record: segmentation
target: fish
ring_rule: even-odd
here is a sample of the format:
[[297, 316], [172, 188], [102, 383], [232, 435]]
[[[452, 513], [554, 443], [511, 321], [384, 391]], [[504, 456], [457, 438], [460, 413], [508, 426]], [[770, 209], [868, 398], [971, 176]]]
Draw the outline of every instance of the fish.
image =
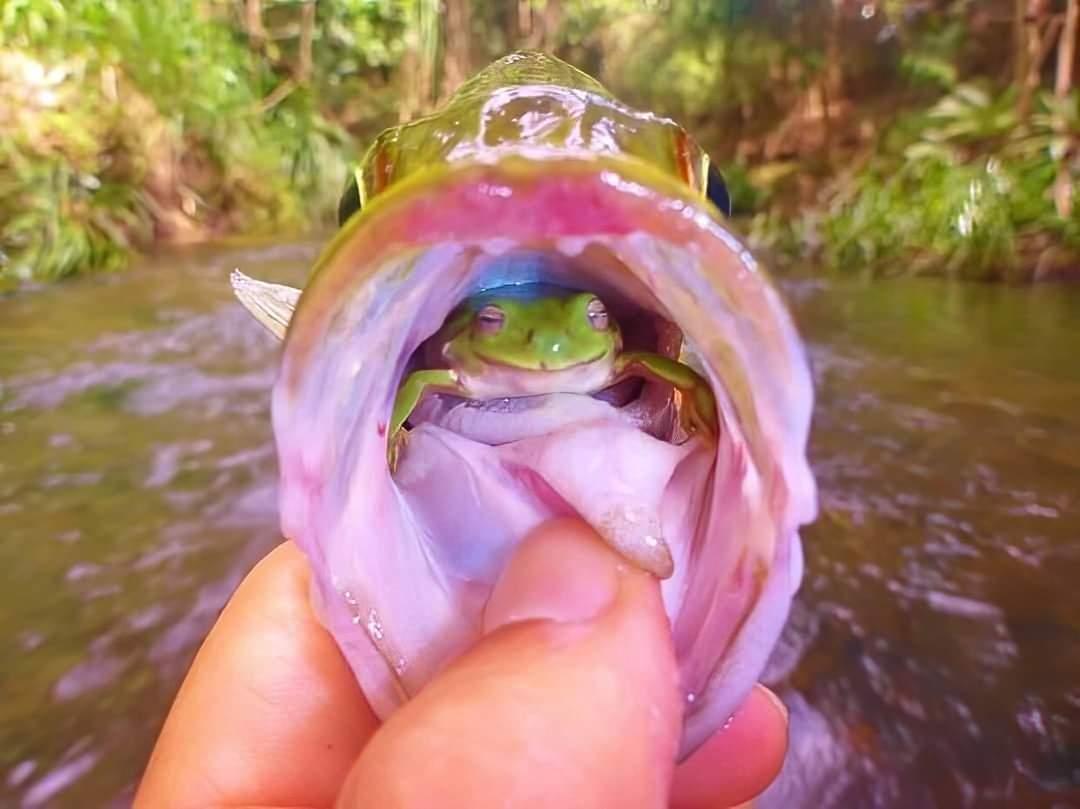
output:
[[[467, 80], [438, 111], [380, 134], [354, 171], [340, 205], [340, 228], [324, 247], [303, 290], [258, 281], [236, 270], [232, 284], [243, 305], [282, 343], [280, 371], [272, 392], [272, 420], [280, 471], [279, 506], [282, 533], [300, 547], [311, 564], [315, 609], [343, 653], [375, 713], [384, 720], [480, 637], [484, 604], [511, 553], [527, 532], [555, 516], [580, 516], [624, 558], [657, 576], [670, 624], [685, 707], [679, 759], [687, 757], [727, 721], [761, 675], [804, 575], [800, 529], [817, 515], [817, 490], [806, 452], [814, 401], [811, 373], [797, 329], [774, 283], [734, 230], [724, 181], [704, 150], [673, 120], [623, 104], [590, 75], [540, 52], [514, 52]], [[498, 294], [528, 294], [533, 287], [586, 290], [602, 298], [629, 348], [649, 351], [682, 364], [708, 383], [717, 430], [703, 435], [680, 428], [686, 397], [662, 380], [631, 381], [593, 395], [580, 391], [470, 399], [432, 392], [411, 413], [401, 455], [388, 457], [390, 416], [403, 379], [432, 358], [430, 342], [461, 303]]]

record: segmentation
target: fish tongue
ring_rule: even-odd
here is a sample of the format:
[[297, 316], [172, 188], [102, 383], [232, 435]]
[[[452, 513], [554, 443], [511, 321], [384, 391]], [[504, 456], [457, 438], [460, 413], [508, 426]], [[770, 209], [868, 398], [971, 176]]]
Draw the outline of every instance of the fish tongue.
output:
[[676, 538], [667, 536], [660, 509], [665, 493], [678, 465], [697, 446], [696, 442], [676, 446], [648, 435], [636, 428], [614, 420], [558, 432], [545, 438], [527, 440], [506, 446], [505, 454], [514, 461], [530, 468], [550, 486], [615, 549], [631, 561], [661, 578], [671, 577], [674, 567], [669, 542]]
[[677, 467], [699, 445], [696, 441], [677, 446], [650, 436], [615, 415], [497, 446], [478, 443], [434, 424], [424, 424], [413, 430], [394, 479], [432, 545], [429, 550], [460, 578], [493, 583], [513, 546], [533, 527], [553, 517], [575, 514], [587, 521], [610, 545], [630, 561], [664, 579], [673, 574], [673, 562], [661, 510], [665, 493]]

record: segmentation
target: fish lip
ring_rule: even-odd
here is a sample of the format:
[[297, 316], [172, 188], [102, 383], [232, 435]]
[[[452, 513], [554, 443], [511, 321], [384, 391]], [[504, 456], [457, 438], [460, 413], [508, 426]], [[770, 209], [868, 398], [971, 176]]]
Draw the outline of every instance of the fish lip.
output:
[[[786, 391], [771, 391], [783, 402], [797, 402], [793, 407], [777, 407], [780, 423], [767, 426], [747, 423], [754, 464], [768, 466], [766, 444], [781, 443], [789, 447], [782, 464], [797, 477], [791, 488], [811, 493], [802, 501], [795, 523], [809, 522], [816, 513], [816, 489], [805, 456], [813, 399], [811, 375], [796, 330], [763, 269], [704, 197], [684, 182], [631, 155], [526, 148], [515, 153], [482, 156], [409, 175], [373, 198], [367, 208], [348, 222], [322, 252], [287, 329], [279, 386], [284, 397], [295, 391], [301, 371], [317, 348], [340, 299], [350, 297], [389, 256], [403, 252], [417, 252], [447, 243], [470, 244], [491, 254], [545, 242], [566, 254], [596, 238], [625, 237], [636, 234], [678, 244], [692, 244], [712, 258], [715, 266], [732, 265], [733, 283], [721, 291], [708, 281], [688, 294], [735, 295], [735, 291], [753, 291], [754, 312], [739, 312], [740, 317], [775, 319], [777, 331], [766, 335], [769, 348], [782, 363]], [[754, 404], [749, 401], [736, 409], [753, 416]], [[722, 380], [711, 379], [714, 389]]]
[[[526, 245], [538, 239], [587, 237], [602, 233], [629, 233], [638, 223], [606, 221], [600, 205], [589, 215], [580, 209], [559, 221], [519, 221], [516, 234], [509, 235], [492, 224], [514, 205], [506, 193], [544, 185], [551, 178], [575, 179], [587, 186], [596, 180], [626, 195], [648, 199], [659, 208], [674, 211], [698, 230], [711, 230], [711, 237], [735, 244], [704, 197], [680, 179], [674, 177], [633, 156], [569, 150], [521, 149], [514, 152], [485, 155], [411, 174], [375, 196], [362, 211], [347, 222], [323, 250], [291, 320], [286, 339], [296, 346], [312, 347], [309, 333], [316, 324], [325, 324], [326, 311], [312, 311], [314, 299], [348, 293], [333, 283], [342, 260], [375, 266], [393, 250], [416, 249], [449, 240], [486, 242], [495, 250]], [[750, 269], [756, 272], [758, 268], [747, 250], [741, 249]], [[564, 211], [574, 211], [572, 193], [565, 195]], [[352, 255], [348, 249], [359, 244], [365, 248], [363, 255]], [[297, 330], [298, 321], [310, 325]], [[464, 194], [454, 195], [455, 189], [464, 189]]]

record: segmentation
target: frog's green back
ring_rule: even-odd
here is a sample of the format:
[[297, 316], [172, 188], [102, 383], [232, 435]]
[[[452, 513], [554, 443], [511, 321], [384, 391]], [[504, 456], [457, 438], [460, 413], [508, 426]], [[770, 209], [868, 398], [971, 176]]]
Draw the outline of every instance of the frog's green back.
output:
[[708, 158], [680, 126], [669, 119], [636, 110], [619, 102], [596, 80], [559, 59], [539, 52], [517, 52], [502, 58], [462, 85], [438, 112], [383, 132], [369, 149], [358, 170], [351, 208], [363, 206], [374, 196], [407, 177], [455, 163], [483, 160], [514, 154], [527, 154], [532, 158], [604, 153], [636, 159], [682, 180], [704, 194], [707, 180]]

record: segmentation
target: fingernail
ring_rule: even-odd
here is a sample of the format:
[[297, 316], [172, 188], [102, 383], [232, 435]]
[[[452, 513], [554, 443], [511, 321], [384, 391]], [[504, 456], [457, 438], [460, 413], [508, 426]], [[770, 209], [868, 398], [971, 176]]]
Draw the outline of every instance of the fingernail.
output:
[[558, 622], [584, 622], [599, 616], [613, 604], [618, 594], [621, 559], [600, 540], [590, 528], [580, 521], [557, 520], [542, 525], [523, 540], [493, 589], [484, 613], [484, 631], [489, 632], [512, 623], [540, 619]]
[[759, 683], [755, 685], [755, 689], [768, 699], [768, 700], [781, 715], [785, 723], [788, 721], [789, 715], [788, 709], [781, 699], [773, 691]]

